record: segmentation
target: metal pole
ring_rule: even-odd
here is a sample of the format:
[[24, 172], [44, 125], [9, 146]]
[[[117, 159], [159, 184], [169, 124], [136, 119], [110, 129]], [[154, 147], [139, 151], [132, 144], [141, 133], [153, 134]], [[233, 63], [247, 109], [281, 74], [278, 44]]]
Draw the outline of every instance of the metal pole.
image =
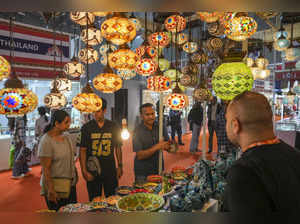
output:
[[204, 101], [203, 106], [203, 127], [202, 142], [202, 159], [205, 160], [206, 158], [206, 126], [207, 120], [206, 111], [207, 103], [208, 102]]
[[[163, 112], [163, 93], [160, 92], [159, 109], [159, 141], [163, 140], [163, 115], [164, 117]], [[160, 150], [159, 153], [159, 175], [163, 174], [162, 173], [163, 163], [163, 158], [162, 160], [163, 154], [162, 150]]]

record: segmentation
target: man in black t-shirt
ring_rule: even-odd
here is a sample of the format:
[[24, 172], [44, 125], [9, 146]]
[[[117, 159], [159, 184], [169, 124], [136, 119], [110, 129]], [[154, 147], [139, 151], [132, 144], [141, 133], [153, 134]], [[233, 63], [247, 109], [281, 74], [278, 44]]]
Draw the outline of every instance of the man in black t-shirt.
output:
[[[105, 197], [108, 197], [115, 194], [115, 190], [118, 185], [118, 179], [123, 175], [122, 162], [122, 154], [121, 147], [122, 143], [120, 135], [121, 131], [117, 124], [104, 118], [107, 104], [106, 100], [102, 98], [102, 109], [99, 111], [94, 113], [94, 119], [84, 125], [81, 130], [80, 153], [80, 162], [82, 174], [87, 183], [87, 188], [89, 196], [89, 200], [92, 201], [96, 197], [101, 196], [102, 192], [102, 185], [104, 188]], [[91, 172], [87, 166], [87, 161], [94, 156], [99, 162], [101, 170], [100, 175], [95, 172]], [[118, 166], [116, 169], [115, 160], [115, 153]]]
[[300, 186], [300, 153], [290, 146], [276, 138], [273, 130], [272, 109], [266, 97], [258, 93], [246, 91], [234, 98], [228, 106], [226, 113], [226, 129], [229, 140], [236, 145], [241, 147], [243, 153], [241, 158], [234, 163], [227, 173], [227, 184], [224, 197], [224, 211], [229, 211], [239, 215], [250, 214], [266, 214], [272, 212], [282, 212], [285, 214], [292, 212], [299, 212], [300, 206], [300, 196], [299, 192]]

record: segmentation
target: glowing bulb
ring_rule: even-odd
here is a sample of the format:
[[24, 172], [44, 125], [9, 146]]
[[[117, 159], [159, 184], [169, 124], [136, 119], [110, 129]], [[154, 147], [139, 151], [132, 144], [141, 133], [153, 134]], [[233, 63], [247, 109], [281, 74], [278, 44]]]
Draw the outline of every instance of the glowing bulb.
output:
[[124, 140], [128, 140], [130, 136], [130, 134], [127, 128], [123, 128], [121, 134], [121, 138]]

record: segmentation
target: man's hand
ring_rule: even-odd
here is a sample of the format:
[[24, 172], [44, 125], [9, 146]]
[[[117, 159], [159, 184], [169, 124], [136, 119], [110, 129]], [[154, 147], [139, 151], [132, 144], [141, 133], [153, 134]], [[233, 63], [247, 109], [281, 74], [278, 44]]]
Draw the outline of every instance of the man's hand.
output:
[[120, 179], [122, 177], [123, 173], [123, 168], [122, 167], [118, 167], [117, 170], [117, 178]]
[[52, 190], [49, 189], [47, 197], [49, 201], [51, 201], [57, 204], [58, 197], [56, 192], [52, 189]]
[[83, 173], [83, 176], [86, 181], [93, 181], [94, 180], [94, 176], [90, 173], [87, 171]]
[[160, 150], [166, 150], [170, 148], [170, 144], [169, 141], [165, 141], [163, 140], [159, 142], [156, 144], [156, 147]]

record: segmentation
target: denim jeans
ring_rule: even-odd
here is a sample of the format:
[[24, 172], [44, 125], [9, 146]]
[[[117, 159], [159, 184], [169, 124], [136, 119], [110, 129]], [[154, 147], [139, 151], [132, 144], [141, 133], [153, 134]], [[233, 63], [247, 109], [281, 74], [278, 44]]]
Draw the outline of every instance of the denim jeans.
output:
[[199, 137], [202, 125], [198, 125], [194, 123], [193, 122], [192, 138], [190, 144], [190, 152], [195, 152], [198, 148], [199, 141]]

